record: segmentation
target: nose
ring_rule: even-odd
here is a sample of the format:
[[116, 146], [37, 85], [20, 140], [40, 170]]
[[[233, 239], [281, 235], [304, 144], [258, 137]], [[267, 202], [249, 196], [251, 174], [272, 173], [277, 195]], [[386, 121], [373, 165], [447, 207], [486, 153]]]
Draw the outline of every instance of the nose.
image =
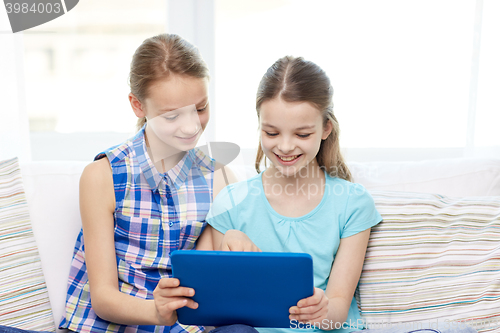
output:
[[194, 108], [194, 110], [189, 112], [185, 115], [184, 120], [182, 124], [180, 130], [181, 128], [182, 133], [188, 136], [191, 135], [191, 136], [197, 133], [201, 127], [200, 120], [196, 110], [196, 108]]
[[287, 136], [283, 136], [281, 140], [278, 144], [278, 149], [285, 155], [289, 154], [291, 152], [295, 149], [295, 144], [292, 138], [291, 138]]

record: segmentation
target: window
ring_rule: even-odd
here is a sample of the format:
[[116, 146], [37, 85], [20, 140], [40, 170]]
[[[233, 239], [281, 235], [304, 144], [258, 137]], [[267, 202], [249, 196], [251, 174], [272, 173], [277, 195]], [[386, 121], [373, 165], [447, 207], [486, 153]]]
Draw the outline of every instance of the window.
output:
[[[436, 1], [428, 0], [413, 2], [393, 0], [373, 1], [314, 1], [286, 0], [265, 1], [243, 0], [236, 2], [229, 0], [217, 0], [216, 5], [217, 132], [217, 140], [235, 142], [246, 148], [255, 147], [257, 142], [257, 118], [255, 114], [255, 95], [260, 78], [274, 61], [285, 55], [302, 56], [319, 64], [331, 78], [334, 89], [334, 108], [341, 127], [341, 146], [349, 148], [367, 147], [410, 148], [465, 147], [474, 26], [475, 1]], [[499, 34], [498, 26], [489, 33]], [[489, 135], [496, 135], [492, 127]]]
[[101, 150], [120, 142], [134, 133], [136, 118], [128, 101], [128, 73], [133, 53], [144, 39], [165, 31], [166, 19], [166, 0], [142, 0], [139, 6], [135, 0], [87, 0], [79, 2], [77, 6], [66, 14], [50, 22], [24, 32], [25, 56], [26, 93], [31, 137], [33, 159], [90, 159]]
[[[212, 71], [211, 99], [213, 103], [211, 124], [207, 130], [209, 140], [234, 142], [244, 149], [255, 149], [258, 138], [255, 96], [260, 79], [269, 66], [280, 57], [289, 54], [303, 57], [320, 65], [331, 78], [334, 89], [334, 110], [341, 126], [341, 146], [351, 151], [386, 149], [386, 155], [380, 159], [414, 159], [464, 156], [466, 148], [493, 147], [485, 156], [499, 155], [500, 141], [495, 125], [500, 121], [500, 102], [497, 97], [500, 86], [500, 46], [497, 42], [500, 37], [500, 4], [494, 0], [426, 0], [415, 2], [388, 0], [371, 1], [289, 0], [143, 0], [139, 6], [135, 0], [84, 0], [64, 16], [24, 33], [26, 90], [33, 159], [68, 159], [89, 160], [102, 149], [120, 142], [133, 133], [136, 119], [129, 106], [127, 76], [132, 53], [145, 38], [167, 31], [178, 33], [199, 46]], [[412, 155], [412, 149], [425, 151], [426, 155]]]

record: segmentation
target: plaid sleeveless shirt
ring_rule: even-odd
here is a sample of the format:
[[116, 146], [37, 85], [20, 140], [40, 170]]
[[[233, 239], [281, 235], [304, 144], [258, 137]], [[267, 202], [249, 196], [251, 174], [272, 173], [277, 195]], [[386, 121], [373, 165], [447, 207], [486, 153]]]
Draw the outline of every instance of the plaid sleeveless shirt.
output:
[[[114, 216], [115, 226], [114, 231], [119, 287], [121, 292], [144, 299], [153, 299], [153, 291], [161, 277], [171, 277], [170, 252], [179, 249], [193, 249], [197, 239], [206, 225], [205, 218], [213, 199], [213, 178], [215, 161], [197, 149], [189, 150], [176, 166], [164, 174], [160, 174], [147, 154], [144, 136], [145, 125], [133, 138], [96, 156], [96, 160], [107, 156], [112, 168], [116, 205]], [[69, 277], [66, 304], [66, 313], [60, 324], [60, 328], [66, 328], [78, 332], [203, 332], [204, 328], [196, 326], [185, 326], [177, 323], [172, 326], [129, 326], [113, 324], [98, 317], [92, 309], [84, 252], [83, 233], [81, 229], [77, 239]]]

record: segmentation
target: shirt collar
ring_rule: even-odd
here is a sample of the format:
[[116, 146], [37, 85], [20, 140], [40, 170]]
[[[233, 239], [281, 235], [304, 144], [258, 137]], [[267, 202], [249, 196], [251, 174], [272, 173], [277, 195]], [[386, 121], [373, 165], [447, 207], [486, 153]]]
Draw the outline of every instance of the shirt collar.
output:
[[188, 151], [178, 163], [164, 174], [160, 174], [154, 165], [147, 152], [145, 137], [145, 129], [147, 125], [146, 123], [133, 139], [133, 145], [139, 165], [151, 189], [158, 189], [163, 178], [169, 186], [179, 189], [184, 184], [188, 177], [189, 172], [195, 159], [195, 151], [193, 150]]

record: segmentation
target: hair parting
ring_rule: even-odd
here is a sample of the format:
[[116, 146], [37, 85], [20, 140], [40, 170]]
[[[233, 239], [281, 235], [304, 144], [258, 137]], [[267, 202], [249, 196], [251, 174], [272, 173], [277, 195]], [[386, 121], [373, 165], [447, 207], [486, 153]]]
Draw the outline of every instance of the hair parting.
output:
[[[183, 75], [198, 78], [209, 78], [209, 71], [197, 48], [179, 36], [174, 34], [161, 34], [147, 39], [138, 47], [133, 56], [130, 68], [129, 82], [131, 93], [134, 94], [139, 101], [143, 102], [148, 95], [148, 90], [155, 81], [167, 78], [172, 74]], [[146, 117], [138, 119], [137, 126], [138, 131], [146, 122]]]

